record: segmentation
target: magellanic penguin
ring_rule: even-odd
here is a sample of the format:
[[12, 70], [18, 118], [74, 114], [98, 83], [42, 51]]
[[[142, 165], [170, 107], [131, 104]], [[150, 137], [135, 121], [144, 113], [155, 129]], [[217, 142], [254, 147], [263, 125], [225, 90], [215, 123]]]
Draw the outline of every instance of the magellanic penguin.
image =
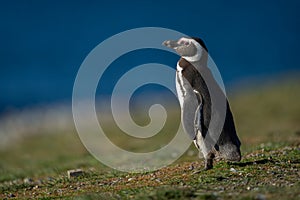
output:
[[206, 46], [200, 38], [190, 38], [184, 37], [176, 41], [172, 40], [168, 40], [162, 43], [167, 47], [174, 49], [181, 57], [177, 63], [176, 78], [176, 88], [181, 109], [181, 119], [184, 129], [194, 142], [196, 146], [203, 155], [205, 162], [205, 170], [213, 168], [213, 159], [224, 159], [230, 161], [241, 161], [241, 156], [240, 147], [241, 143], [237, 135], [233, 117], [227, 98], [225, 94], [216, 81], [207, 65], [208, 57], [208, 51]]

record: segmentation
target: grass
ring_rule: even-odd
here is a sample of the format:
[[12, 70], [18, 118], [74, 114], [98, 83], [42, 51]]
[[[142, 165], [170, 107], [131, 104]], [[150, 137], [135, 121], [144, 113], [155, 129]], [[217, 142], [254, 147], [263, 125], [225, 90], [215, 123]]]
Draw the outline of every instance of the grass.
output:
[[[194, 174], [198, 169], [203, 168], [203, 161], [198, 159], [196, 151], [193, 146], [177, 161], [171, 165], [153, 172], [137, 173], [130, 173], [120, 172], [109, 168], [98, 162], [85, 150], [74, 129], [61, 133], [36, 135], [27, 137], [5, 149], [0, 151], [0, 198], [7, 199], [13, 198], [22, 199], [34, 198], [43, 199], [167, 199], [300, 199], [300, 193], [300, 106], [299, 102], [300, 96], [300, 81], [292, 80], [283, 84], [244, 91], [230, 97], [231, 106], [234, 113], [239, 136], [242, 142], [243, 160], [239, 163], [228, 163], [223, 161], [216, 163], [214, 169]], [[84, 170], [83, 176], [67, 178], [67, 170], [80, 168]], [[127, 149], [136, 149], [137, 147], [128, 145]], [[120, 144], [124, 138], [120, 139], [114, 138]]]

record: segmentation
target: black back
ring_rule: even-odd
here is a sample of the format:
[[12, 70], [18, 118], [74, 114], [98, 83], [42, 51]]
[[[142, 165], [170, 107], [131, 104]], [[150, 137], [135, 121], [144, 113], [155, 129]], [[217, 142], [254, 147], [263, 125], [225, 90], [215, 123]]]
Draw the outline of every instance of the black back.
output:
[[192, 39], [196, 40], [208, 53], [208, 50], [203, 40], [199, 38], [195, 37], [192, 37]]

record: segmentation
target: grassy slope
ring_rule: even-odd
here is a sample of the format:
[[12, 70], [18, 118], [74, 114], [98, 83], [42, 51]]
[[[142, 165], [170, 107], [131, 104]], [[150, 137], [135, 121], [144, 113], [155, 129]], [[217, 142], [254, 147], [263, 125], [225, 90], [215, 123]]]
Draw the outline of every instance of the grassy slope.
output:
[[[237, 164], [221, 162], [217, 163], [214, 169], [209, 171], [193, 174], [195, 170], [203, 167], [202, 161], [198, 159], [196, 153], [183, 156], [180, 160], [170, 166], [154, 172], [134, 174], [118, 172], [105, 167], [88, 154], [80, 142], [74, 130], [68, 132], [25, 138], [22, 142], [12, 145], [9, 149], [0, 152], [0, 198], [9, 198], [14, 196], [25, 199], [31, 197], [47, 199], [56, 198], [71, 198], [75, 196], [79, 199], [120, 198], [155, 199], [274, 199], [300, 199], [300, 188], [300, 165], [300, 96], [300, 81], [291, 81], [285, 84], [274, 87], [267, 87], [244, 92], [231, 98], [231, 105], [235, 116], [238, 132], [242, 142], [243, 161]], [[80, 177], [68, 179], [66, 173], [67, 169], [83, 168], [86, 173]], [[195, 152], [194, 147], [190, 147], [190, 152]]]

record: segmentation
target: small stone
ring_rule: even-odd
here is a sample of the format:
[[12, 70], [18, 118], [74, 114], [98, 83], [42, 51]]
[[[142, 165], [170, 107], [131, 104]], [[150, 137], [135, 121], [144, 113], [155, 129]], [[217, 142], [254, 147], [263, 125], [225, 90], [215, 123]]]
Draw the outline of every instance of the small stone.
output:
[[134, 178], [128, 178], [128, 181], [130, 181], [134, 180]]
[[22, 181], [26, 184], [30, 184], [33, 183], [33, 180], [30, 178], [26, 178]]
[[114, 185], [118, 183], [119, 182], [118, 178], [117, 180], [113, 180], [110, 184], [110, 185]]
[[68, 177], [69, 178], [73, 177], [77, 177], [83, 175], [83, 170], [81, 169], [77, 169], [73, 170], [69, 170], [67, 171]]
[[234, 173], [238, 172], [237, 171], [236, 169], [232, 168], [230, 168], [230, 171]]

